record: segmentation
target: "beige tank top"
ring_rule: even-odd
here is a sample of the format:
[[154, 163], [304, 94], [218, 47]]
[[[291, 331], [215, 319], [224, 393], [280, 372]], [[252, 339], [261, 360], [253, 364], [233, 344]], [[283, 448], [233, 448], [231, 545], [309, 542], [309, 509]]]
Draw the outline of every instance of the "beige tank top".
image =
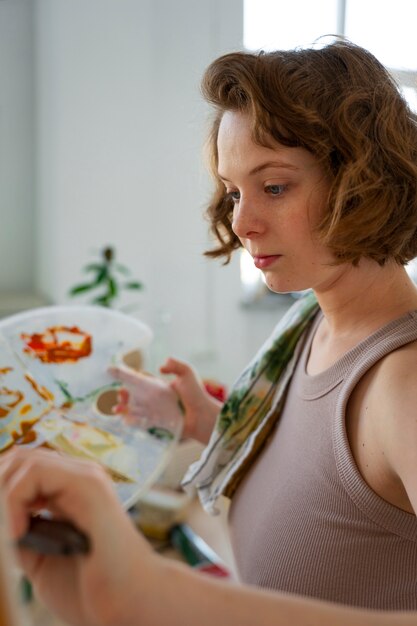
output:
[[352, 457], [345, 429], [345, 408], [351, 391], [367, 370], [385, 355], [399, 347], [417, 339], [417, 310], [386, 325], [347, 353], [326, 371], [314, 376], [307, 375], [306, 366], [312, 340], [320, 318], [319, 314], [306, 338], [304, 347], [292, 379], [283, 413], [265, 448], [242, 482], [232, 501], [230, 512], [231, 539], [238, 570], [243, 582], [265, 588], [284, 591], [354, 606], [388, 610], [417, 610], [417, 518], [380, 498], [364, 481]]

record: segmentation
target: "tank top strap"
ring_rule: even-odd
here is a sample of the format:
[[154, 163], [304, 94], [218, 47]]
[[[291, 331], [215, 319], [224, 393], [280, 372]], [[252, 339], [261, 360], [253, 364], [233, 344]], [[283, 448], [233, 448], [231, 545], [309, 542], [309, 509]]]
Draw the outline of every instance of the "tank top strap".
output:
[[354, 388], [367, 371], [381, 359], [391, 352], [417, 339], [417, 311], [412, 311], [401, 317], [387, 324], [357, 346], [354, 363], [344, 381], [338, 397], [333, 425], [333, 445], [337, 469], [344, 487], [354, 502], [369, 518], [382, 527], [404, 538], [417, 542], [417, 517], [400, 509], [389, 503], [376, 494], [367, 484], [360, 473], [354, 460], [348, 439], [345, 422], [347, 403]]

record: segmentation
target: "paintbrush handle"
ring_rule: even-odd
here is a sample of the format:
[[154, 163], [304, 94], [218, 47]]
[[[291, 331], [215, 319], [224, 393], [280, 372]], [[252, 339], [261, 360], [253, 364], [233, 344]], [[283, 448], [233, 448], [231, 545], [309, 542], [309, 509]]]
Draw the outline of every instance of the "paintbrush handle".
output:
[[31, 518], [29, 529], [26, 534], [17, 541], [18, 546], [31, 549], [47, 555], [63, 555], [68, 556], [76, 554], [85, 554], [89, 552], [90, 548], [90, 543], [88, 537], [69, 522], [45, 518], [40, 516], [35, 516]]

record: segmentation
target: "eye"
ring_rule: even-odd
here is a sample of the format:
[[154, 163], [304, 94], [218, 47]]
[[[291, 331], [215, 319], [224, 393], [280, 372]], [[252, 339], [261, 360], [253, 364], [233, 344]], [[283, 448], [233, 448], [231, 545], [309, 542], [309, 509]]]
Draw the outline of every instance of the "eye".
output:
[[264, 188], [265, 193], [268, 193], [274, 196], [278, 196], [283, 194], [286, 189], [287, 186], [282, 184], [272, 184], [274, 185], [269, 185]]
[[235, 203], [239, 201], [240, 199], [240, 192], [238, 191], [229, 191], [226, 196], [227, 198], [232, 200]]

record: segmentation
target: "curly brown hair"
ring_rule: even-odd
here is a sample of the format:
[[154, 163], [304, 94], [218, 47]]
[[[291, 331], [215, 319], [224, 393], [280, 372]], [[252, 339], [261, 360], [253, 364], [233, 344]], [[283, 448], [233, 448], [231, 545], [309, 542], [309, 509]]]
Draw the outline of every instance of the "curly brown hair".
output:
[[254, 142], [271, 147], [271, 139], [287, 147], [303, 147], [318, 158], [331, 182], [327, 211], [317, 230], [318, 237], [333, 253], [337, 263], [350, 262], [356, 265], [361, 257], [370, 258], [382, 265], [390, 258], [403, 265], [417, 255], [417, 116], [411, 111], [390, 74], [372, 54], [351, 42], [340, 40], [323, 47], [264, 53], [235, 52], [227, 54], [214, 61], [205, 72], [202, 83], [203, 96], [216, 110], [208, 142], [210, 160], [216, 187], [207, 210], [207, 216], [219, 245], [205, 254], [212, 257], [225, 256], [228, 263], [233, 251], [241, 245], [231, 226], [233, 204], [217, 174], [217, 137], [221, 118], [225, 111], [245, 112], [250, 116]]

